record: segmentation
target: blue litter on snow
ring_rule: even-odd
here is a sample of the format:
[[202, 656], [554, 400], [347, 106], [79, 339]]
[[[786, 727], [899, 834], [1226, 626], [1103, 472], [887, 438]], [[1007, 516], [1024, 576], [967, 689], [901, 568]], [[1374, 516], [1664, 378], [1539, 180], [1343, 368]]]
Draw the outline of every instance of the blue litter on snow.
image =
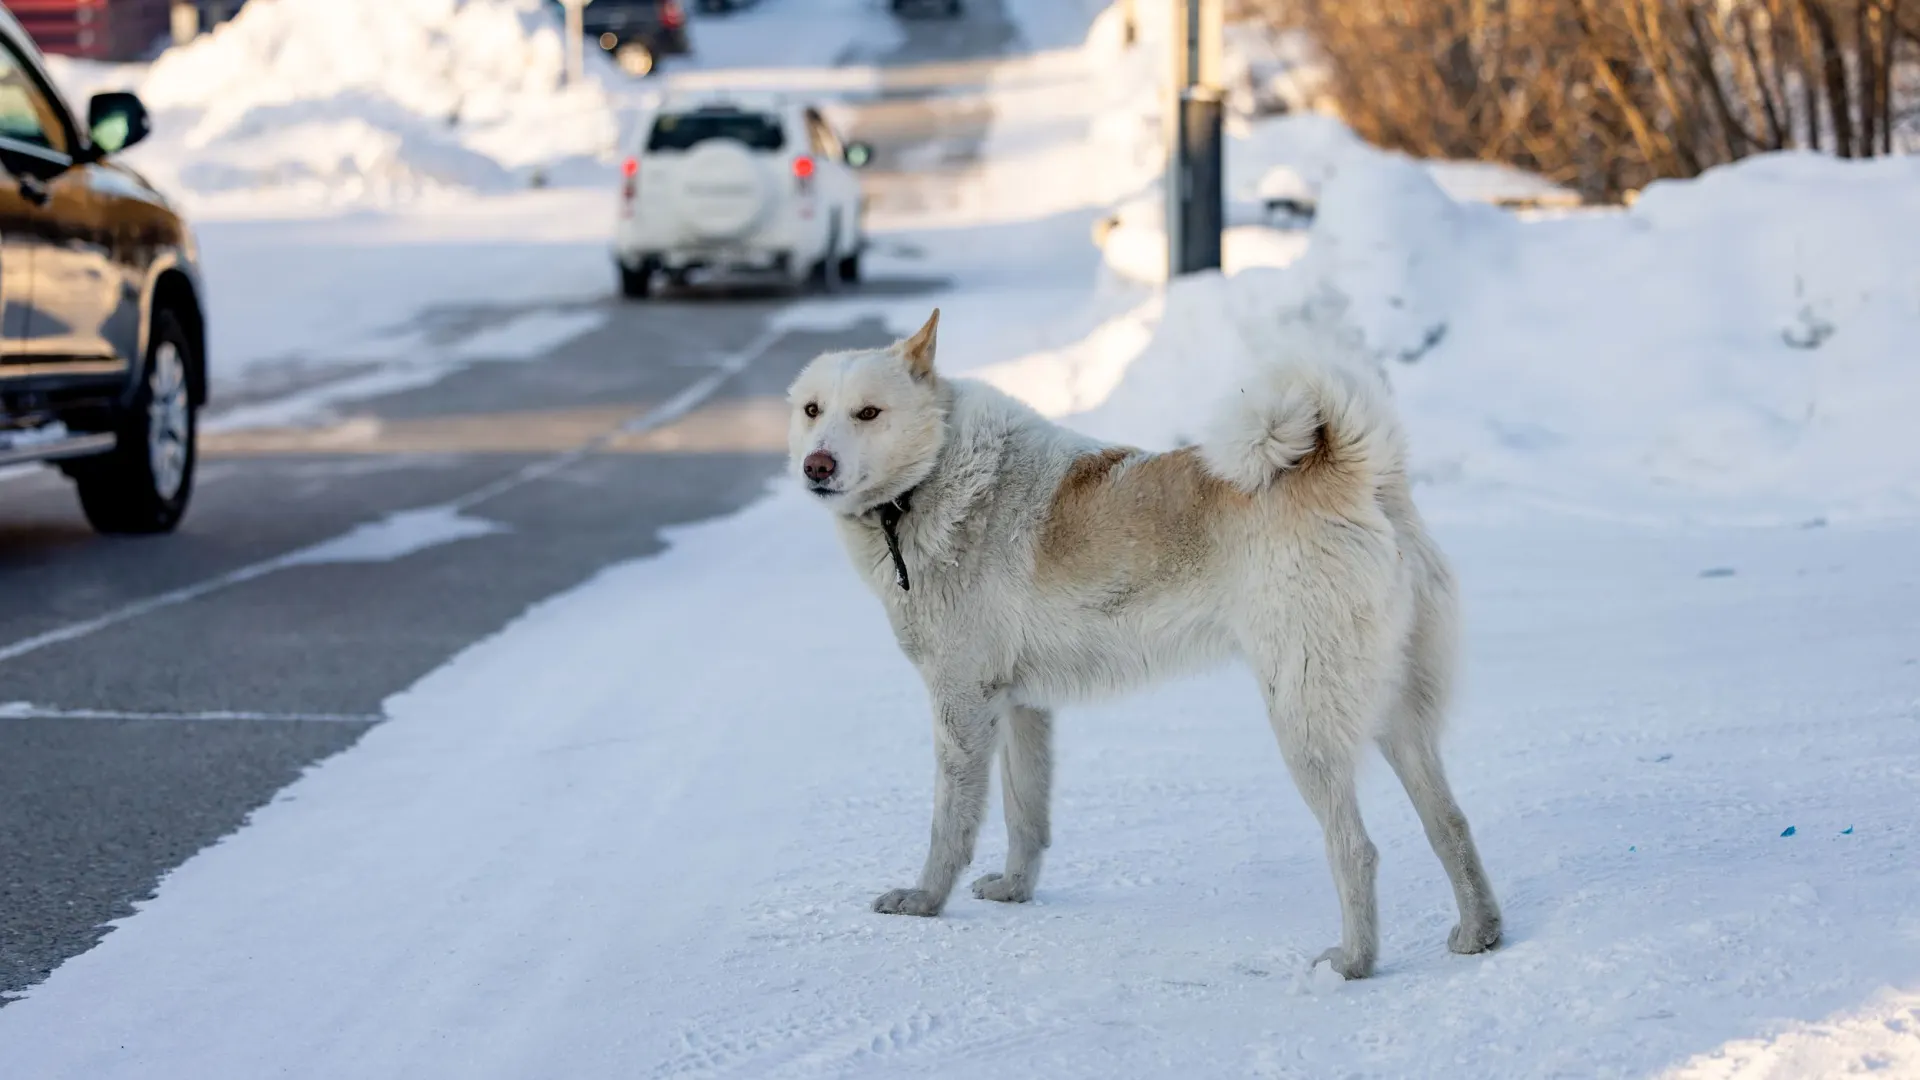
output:
[[1788, 826], [1780, 835], [1783, 837], [1789, 837], [1794, 836], [1797, 830], [1795, 826]]
[[1843, 835], [1851, 835], [1854, 831], [1854, 827], [1850, 826], [1840, 832]]

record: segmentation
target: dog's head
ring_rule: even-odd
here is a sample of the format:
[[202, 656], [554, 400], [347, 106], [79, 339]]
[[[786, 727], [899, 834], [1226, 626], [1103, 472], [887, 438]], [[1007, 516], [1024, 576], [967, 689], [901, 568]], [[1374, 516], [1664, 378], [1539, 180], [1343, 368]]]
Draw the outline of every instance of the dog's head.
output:
[[945, 428], [933, 365], [939, 312], [937, 308], [923, 327], [911, 337], [884, 349], [830, 353], [817, 358], [797, 377], [790, 391], [789, 451], [791, 472], [805, 487], [838, 513], [858, 515], [917, 486], [930, 473], [941, 449]]

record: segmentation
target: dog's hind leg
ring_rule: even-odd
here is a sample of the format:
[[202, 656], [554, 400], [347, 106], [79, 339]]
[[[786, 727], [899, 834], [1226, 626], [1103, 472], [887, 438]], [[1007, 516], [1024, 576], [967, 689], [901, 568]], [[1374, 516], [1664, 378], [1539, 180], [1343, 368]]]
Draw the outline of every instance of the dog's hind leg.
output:
[[1325, 959], [1343, 978], [1364, 978], [1372, 973], [1379, 949], [1375, 883], [1378, 854], [1362, 822], [1356, 788], [1358, 754], [1373, 726], [1376, 704], [1368, 683], [1373, 673], [1358, 671], [1347, 650], [1330, 650], [1309, 637], [1259, 653], [1247, 652], [1263, 682], [1271, 722], [1291, 774], [1322, 829], [1342, 913], [1342, 942], [1316, 958], [1315, 965]]
[[1446, 870], [1456, 899], [1460, 921], [1449, 934], [1449, 949], [1460, 954], [1479, 953], [1499, 944], [1502, 934], [1502, 917], [1465, 816], [1453, 796], [1438, 749], [1452, 660], [1449, 594], [1437, 589], [1431, 598], [1423, 596], [1410, 645], [1406, 681], [1390, 710], [1378, 744], [1413, 803], [1430, 843]]
[[977, 898], [1005, 902], [1029, 902], [1039, 879], [1044, 851], [1050, 844], [1051, 715], [1046, 711], [1011, 705], [1006, 711], [1002, 753], [1003, 808], [1008, 832], [1008, 853], [1004, 872], [987, 874], [974, 882], [971, 889]]
[[1448, 943], [1453, 953], [1474, 954], [1498, 945], [1502, 936], [1502, 917], [1464, 815], [1449, 788], [1433, 733], [1410, 726], [1384, 733], [1379, 741], [1382, 751], [1408, 793], [1433, 848], [1443, 864], [1454, 891], [1460, 922], [1450, 931]]
[[917, 888], [892, 890], [875, 899], [873, 909], [879, 913], [933, 916], [941, 912], [960, 873], [971, 863], [985, 805], [999, 723], [998, 713], [983, 696], [970, 693], [944, 694], [935, 689], [934, 740], [937, 760], [934, 813], [928, 854]]

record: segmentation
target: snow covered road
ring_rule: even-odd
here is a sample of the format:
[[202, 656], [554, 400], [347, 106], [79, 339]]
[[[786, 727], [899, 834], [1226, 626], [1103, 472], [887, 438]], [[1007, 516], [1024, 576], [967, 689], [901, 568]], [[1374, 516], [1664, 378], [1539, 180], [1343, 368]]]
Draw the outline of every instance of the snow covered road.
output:
[[[289, 789], [244, 830], [192, 860], [107, 941], [0, 1015], [0, 1045], [21, 1076], [651, 1076], [1461, 1076], [1652, 1075], [1739, 1041], [1867, 1014], [1895, 1075], [1920, 1063], [1898, 1032], [1918, 1019], [1913, 807], [1920, 792], [1920, 642], [1912, 632], [1920, 585], [1911, 531], [1635, 532], [1568, 522], [1440, 529], [1466, 582], [1469, 669], [1450, 747], [1454, 773], [1507, 910], [1509, 945], [1486, 958], [1448, 955], [1449, 892], [1414, 818], [1383, 768], [1370, 772], [1365, 805], [1382, 857], [1383, 963], [1373, 982], [1325, 986], [1304, 969], [1337, 928], [1317, 830], [1292, 791], [1244, 675], [1226, 672], [1062, 719], [1056, 844], [1036, 903], [1006, 908], [958, 898], [941, 921], [875, 917], [867, 901], [910, 876], [925, 829], [929, 738], [921, 690], [816, 510], [790, 491], [731, 520], [678, 533], [667, 556], [615, 569], [544, 605], [388, 704], [393, 719]], [[1795, 1074], [1825, 1074], [1865, 1051], [1853, 1042]], [[981, 866], [1001, 852], [990, 827]]]

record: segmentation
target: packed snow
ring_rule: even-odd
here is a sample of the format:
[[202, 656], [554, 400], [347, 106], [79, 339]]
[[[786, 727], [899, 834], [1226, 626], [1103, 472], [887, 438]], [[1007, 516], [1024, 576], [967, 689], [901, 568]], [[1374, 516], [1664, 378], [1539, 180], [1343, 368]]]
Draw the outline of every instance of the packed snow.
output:
[[[822, 515], [790, 481], [735, 518], [678, 531], [664, 557], [616, 567], [535, 609], [386, 704], [388, 721], [184, 865], [100, 945], [0, 1012], [0, 1060], [21, 1076], [744, 1076], [1659, 1076], [1705, 1079], [1920, 1073], [1920, 782], [1920, 564], [1917, 560], [1920, 261], [1920, 173], [1911, 160], [1859, 163], [1776, 155], [1648, 191], [1630, 210], [1518, 216], [1427, 167], [1360, 147], [1324, 118], [1288, 118], [1252, 184], [1290, 168], [1315, 210], [1271, 258], [1154, 288], [1113, 272], [1092, 228], [1152, 182], [1155, 130], [1115, 74], [1140, 57], [1117, 40], [1109, 11], [1080, 51], [1043, 52], [1007, 65], [988, 89], [1000, 106], [988, 161], [955, 204], [887, 223], [878, 268], [951, 273], [952, 290], [937, 299], [849, 296], [795, 305], [779, 327], [838, 326], [872, 314], [905, 331], [942, 305], [941, 365], [988, 378], [1079, 428], [1152, 448], [1185, 442], [1247, 370], [1330, 331], [1354, 335], [1389, 373], [1409, 429], [1418, 493], [1465, 585], [1465, 665], [1447, 761], [1506, 911], [1507, 945], [1482, 957], [1446, 953], [1452, 900], [1418, 824], [1385, 768], [1368, 771], [1362, 799], [1381, 858], [1382, 964], [1374, 980], [1345, 984], [1306, 969], [1339, 928], [1318, 829], [1291, 788], [1250, 679], [1228, 670], [1062, 716], [1053, 850], [1035, 903], [1002, 907], [959, 896], [938, 921], [874, 916], [871, 897], [908, 882], [922, 855], [932, 783], [925, 695]], [[483, 519], [393, 521], [361, 538], [385, 558], [416, 542], [487, 543]], [[1031, 40], [1059, 50], [1077, 32], [1054, 10], [1033, 14]], [[992, 869], [1005, 849], [990, 823], [976, 866]]]
[[590, 78], [575, 87], [565, 85], [563, 35], [552, 7], [537, 0], [278, 0], [245, 5], [234, 18], [188, 44], [166, 50], [148, 69], [132, 66], [104, 73], [65, 63], [69, 86], [132, 85], [156, 115], [154, 138], [128, 155], [163, 188], [202, 199], [275, 190], [312, 200], [386, 205], [440, 190], [505, 191], [542, 183], [604, 179], [605, 159], [618, 139], [619, 108], [626, 83], [598, 53], [589, 50]]
[[799, 68], [821, 69], [872, 61], [892, 50], [905, 38], [897, 20], [889, 16], [882, 4], [866, 0], [818, 0], [796, 3], [791, 0], [756, 0], [722, 16], [705, 16], [699, 3], [686, 3], [693, 16], [690, 29], [691, 57], [669, 59], [669, 71], [764, 71]]

